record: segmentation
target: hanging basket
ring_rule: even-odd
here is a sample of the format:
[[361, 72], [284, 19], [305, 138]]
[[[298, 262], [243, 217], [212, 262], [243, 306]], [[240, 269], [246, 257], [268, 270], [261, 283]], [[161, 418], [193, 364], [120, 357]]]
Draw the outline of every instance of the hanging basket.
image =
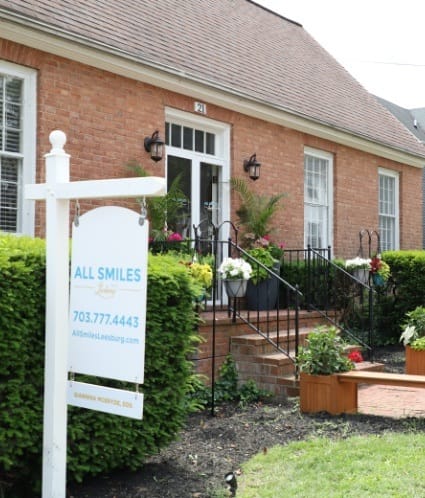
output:
[[230, 280], [224, 280], [224, 286], [227, 294], [229, 298], [244, 297], [246, 293], [247, 285], [248, 280], [244, 279], [234, 279]]

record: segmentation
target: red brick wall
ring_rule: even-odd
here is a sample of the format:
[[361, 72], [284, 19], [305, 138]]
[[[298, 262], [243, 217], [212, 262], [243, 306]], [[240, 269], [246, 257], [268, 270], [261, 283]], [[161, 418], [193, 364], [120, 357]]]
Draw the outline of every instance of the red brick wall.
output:
[[[194, 99], [160, 89], [62, 58], [0, 39], [0, 59], [38, 69], [38, 93], [37, 182], [44, 180], [44, 155], [50, 148], [48, 137], [53, 129], [63, 129], [69, 138], [65, 150], [71, 154], [71, 176], [73, 180], [133, 176], [125, 165], [131, 160], [137, 160], [154, 175], [164, 176], [164, 161], [152, 163], [143, 147], [143, 139], [157, 129], [164, 135], [164, 107], [169, 106], [192, 113]], [[358, 232], [363, 228], [378, 229], [377, 168], [383, 167], [400, 172], [400, 205], [401, 219], [400, 236], [402, 248], [422, 248], [421, 170], [384, 159], [208, 104], [208, 117], [231, 124], [231, 147], [232, 175], [246, 177], [242, 167], [243, 160], [255, 152], [262, 165], [260, 179], [251, 186], [265, 194], [288, 192], [283, 209], [276, 218], [276, 242], [284, 241], [287, 247], [303, 247], [303, 155], [304, 145], [334, 153], [334, 254], [341, 257], [353, 257], [358, 251]], [[36, 226], [38, 235], [43, 235], [43, 203], [37, 203]]]

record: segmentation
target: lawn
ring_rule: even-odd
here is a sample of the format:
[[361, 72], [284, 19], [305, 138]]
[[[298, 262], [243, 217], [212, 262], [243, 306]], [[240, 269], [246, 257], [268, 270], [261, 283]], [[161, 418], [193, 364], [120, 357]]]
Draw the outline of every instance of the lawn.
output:
[[425, 496], [425, 482], [423, 472], [425, 465], [425, 434], [404, 434], [386, 433], [382, 435], [357, 436], [336, 440], [321, 438], [275, 446], [255, 456], [242, 466], [242, 474], [238, 479], [238, 488], [236, 496], [240, 498], [277, 498], [283, 497], [306, 498], [389, 497], [406, 498], [421, 498]]

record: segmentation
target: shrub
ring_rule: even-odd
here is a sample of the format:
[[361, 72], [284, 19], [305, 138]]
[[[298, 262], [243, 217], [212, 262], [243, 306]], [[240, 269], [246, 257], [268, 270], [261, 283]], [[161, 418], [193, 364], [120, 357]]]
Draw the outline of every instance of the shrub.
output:
[[[236, 364], [232, 356], [229, 353], [219, 370], [219, 377], [214, 384], [214, 404], [221, 404], [231, 402], [237, 402], [240, 407], [265, 399], [273, 395], [270, 392], [259, 388], [253, 379], [251, 379], [242, 384], [239, 382]], [[203, 383], [199, 383], [193, 394], [195, 400], [197, 400], [198, 406], [201, 409], [211, 405], [211, 401], [212, 395], [211, 388], [207, 387]]]
[[[141, 389], [144, 393], [144, 415], [142, 421], [115, 416], [71, 406], [68, 411], [68, 479], [80, 481], [86, 476], [121, 468], [139, 469], [146, 458], [175, 439], [193, 405], [188, 402], [186, 394], [191, 390], [195, 377], [192, 371], [192, 363], [187, 359], [198, 339], [195, 332], [197, 319], [193, 306], [194, 288], [185, 265], [176, 264], [176, 258], [168, 256], [150, 256], [149, 263], [147, 308], [145, 370], [145, 382]], [[33, 239], [0, 236], [0, 378], [0, 496], [35, 496], [41, 473], [43, 406], [44, 324], [45, 253], [44, 241]], [[108, 386], [134, 390], [134, 385], [122, 382], [84, 377], [79, 379]]]
[[42, 240], [4, 235], [0, 237], [0, 421], [0, 496], [2, 496], [2, 483], [25, 482], [32, 471], [33, 484], [41, 472], [40, 460], [42, 443], [44, 335], [45, 267], [45, 246]]
[[417, 250], [413, 251], [388, 251], [383, 254], [383, 258], [390, 265], [393, 281], [394, 279], [396, 293], [393, 306], [391, 310], [386, 310], [387, 323], [388, 327], [387, 335], [394, 338], [394, 343], [398, 341], [401, 326], [407, 313], [415, 308], [424, 304], [423, 291], [425, 287], [425, 251]]

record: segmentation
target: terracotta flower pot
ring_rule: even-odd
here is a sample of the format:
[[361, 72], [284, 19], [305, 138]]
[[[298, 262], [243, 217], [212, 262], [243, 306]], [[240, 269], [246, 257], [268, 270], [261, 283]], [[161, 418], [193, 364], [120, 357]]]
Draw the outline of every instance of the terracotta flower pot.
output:
[[409, 346], [406, 346], [405, 351], [405, 361], [406, 363], [405, 368], [406, 374], [425, 375], [425, 351], [419, 351], [415, 350]]
[[324, 411], [330, 414], [335, 415], [342, 413], [355, 413], [357, 410], [357, 388], [356, 384], [346, 383], [343, 384], [339, 382], [336, 375], [313, 375], [302, 373], [300, 375], [300, 410], [304, 413], [315, 413]]

